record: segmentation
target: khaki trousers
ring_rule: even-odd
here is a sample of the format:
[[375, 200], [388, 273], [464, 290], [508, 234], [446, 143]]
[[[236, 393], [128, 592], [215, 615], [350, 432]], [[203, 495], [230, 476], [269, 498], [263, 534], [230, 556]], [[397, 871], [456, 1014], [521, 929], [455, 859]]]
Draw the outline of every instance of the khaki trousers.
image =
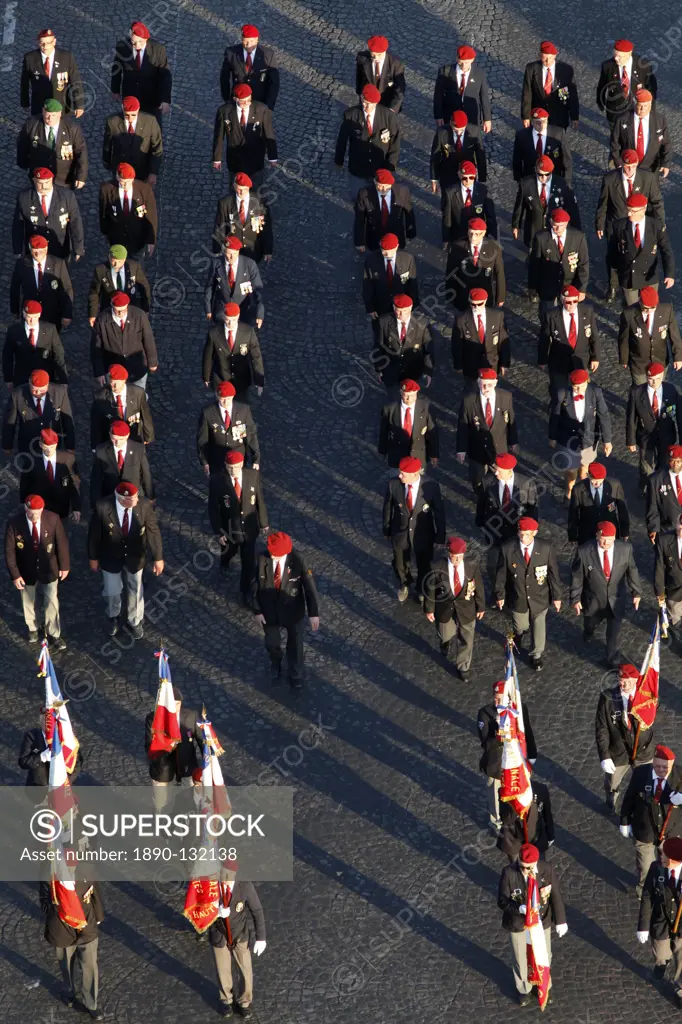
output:
[[672, 939], [652, 939], [652, 946], [656, 965], [661, 966], [668, 963], [672, 957], [673, 962], [673, 976], [672, 980], [678, 995], [682, 990], [682, 936], [678, 936]]
[[57, 947], [56, 952], [61, 971], [62, 978], [67, 992], [76, 1000], [84, 1004], [88, 1010], [97, 1010], [98, 990], [98, 964], [97, 960], [98, 942], [97, 938], [83, 945], [75, 945], [67, 947]]
[[251, 952], [247, 940], [237, 942], [235, 946], [231, 948], [227, 945], [223, 947], [212, 947], [214, 957], [219, 988], [219, 1001], [223, 1004], [233, 1004], [233, 957], [244, 984], [243, 992], [240, 997], [236, 997], [235, 1001], [242, 1007], [249, 1007], [253, 998], [253, 977]]
[[[521, 994], [529, 994], [534, 987], [527, 981], [527, 949], [526, 934], [525, 929], [519, 932], [510, 932], [512, 952], [513, 971], [516, 990]], [[545, 928], [544, 932], [549, 961], [551, 966], [551, 928]]]
[[636, 867], [638, 874], [638, 881], [636, 887], [637, 896], [641, 899], [644, 883], [649, 869], [656, 860], [658, 846], [653, 843], [644, 843], [634, 840], [635, 853], [636, 859]]
[[42, 600], [44, 624], [49, 637], [59, 637], [61, 633], [58, 594], [58, 580], [53, 582], [44, 584], [39, 582], [34, 585], [27, 585], [20, 592], [25, 623], [29, 631], [36, 631], [38, 627], [37, 607], [39, 600]]

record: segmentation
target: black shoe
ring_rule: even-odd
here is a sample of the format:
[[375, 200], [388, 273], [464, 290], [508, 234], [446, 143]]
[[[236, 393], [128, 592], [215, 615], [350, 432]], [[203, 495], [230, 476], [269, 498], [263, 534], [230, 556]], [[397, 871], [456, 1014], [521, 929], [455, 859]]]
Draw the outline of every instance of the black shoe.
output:
[[137, 623], [139, 624], [129, 626], [131, 634], [134, 640], [141, 640], [144, 636], [144, 632], [142, 623]]
[[523, 993], [517, 993], [517, 1000], [519, 1005], [523, 1007], [529, 1005], [533, 999], [532, 993], [521, 994]]
[[676, 1004], [678, 1009], [682, 1009], [682, 991], [678, 990], [675, 994]]
[[28, 644], [32, 646], [38, 644], [39, 640], [39, 634], [37, 630], [28, 630]]
[[239, 604], [243, 607], [249, 607], [250, 602], [249, 599], [249, 594], [240, 592], [238, 600], [239, 600]]
[[583, 642], [588, 643], [592, 641], [594, 637], [594, 631], [589, 632], [583, 629]]
[[47, 639], [48, 643], [53, 650], [58, 651], [62, 651], [66, 649], [66, 643], [62, 637], [54, 637], [48, 636]]
[[653, 976], [654, 980], [660, 981], [664, 978], [668, 964], [668, 960], [663, 964], [656, 965], [653, 969]]
[[463, 683], [470, 683], [470, 678], [467, 671], [462, 669], [457, 668], [456, 671], [459, 678]]
[[219, 1015], [224, 1018], [228, 1018], [233, 1016], [233, 1008], [232, 1004], [226, 1004], [220, 1003], [218, 1010]]
[[295, 677], [289, 676], [289, 681], [291, 688], [297, 690], [302, 689], [303, 685], [301, 677]]
[[447, 659], [449, 655], [450, 645], [451, 641], [440, 642], [440, 654]]
[[244, 1007], [237, 1003], [236, 1008], [239, 1015], [245, 1020], [251, 1019], [253, 1016], [253, 1012], [251, 1006]]
[[543, 667], [542, 659], [540, 658], [534, 659], [536, 658], [531, 658], [531, 666], [533, 670], [538, 673], [542, 671]]
[[110, 617], [108, 623], [107, 632], [109, 636], [113, 637], [119, 632], [120, 626], [119, 617]]
[[270, 677], [272, 682], [275, 683], [279, 681], [281, 674], [281, 661], [271, 661], [270, 666]]
[[66, 991], [62, 991], [59, 993], [59, 997], [62, 1003], [68, 1008], [73, 1008], [75, 1003], [75, 997], [70, 993]]
[[220, 563], [220, 570], [221, 574], [226, 575], [229, 573], [230, 562], [221, 558]]
[[100, 1009], [96, 1009], [92, 1010], [89, 1010], [89, 1014], [93, 1020], [100, 1021], [104, 1019], [104, 1012]]

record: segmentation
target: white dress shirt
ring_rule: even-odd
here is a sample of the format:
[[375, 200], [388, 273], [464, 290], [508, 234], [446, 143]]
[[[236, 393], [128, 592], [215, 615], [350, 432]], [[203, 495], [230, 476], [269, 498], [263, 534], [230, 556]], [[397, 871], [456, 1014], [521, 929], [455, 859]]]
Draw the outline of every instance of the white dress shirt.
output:
[[133, 206], [133, 189], [131, 184], [129, 190], [125, 189], [119, 185], [118, 193], [121, 209], [123, 209], [125, 196], [127, 195], [130, 209], [132, 212]]
[[57, 140], [59, 131], [59, 124], [50, 126], [46, 125], [48, 124], [43, 123], [44, 132], [45, 136], [45, 142], [49, 145], [49, 134], [51, 130], [54, 134], [55, 146], [56, 149]]
[[552, 85], [556, 88], [555, 69], [557, 64], [553, 64], [550, 68], [543, 66], [543, 89], [546, 85], [547, 81], [547, 77], [551, 74], [552, 78]]
[[487, 327], [486, 307], [488, 307], [483, 306], [482, 309], [472, 310], [472, 313], [477, 333], [478, 333], [479, 317], [483, 322], [484, 331]]
[[536, 176], [536, 179], [538, 191], [538, 196], [541, 196], [543, 186], [546, 186], [546, 195], [548, 200], [551, 193], [551, 187], [552, 177], [551, 175], [545, 182]]
[[114, 448], [114, 460], [118, 463], [119, 450], [123, 455], [124, 462], [126, 457], [127, 451], [127, 439], [125, 439], [120, 449]]
[[33, 267], [36, 284], [36, 288], [38, 286], [39, 278], [39, 269], [44, 275], [46, 267], [46, 259], [41, 263], [37, 260], [33, 259]]
[[140, 48], [138, 52], [136, 49], [134, 56], [135, 56], [135, 62], [137, 65], [138, 55], [139, 52], [139, 57], [140, 63], [143, 63], [147, 44], [145, 40]]
[[364, 116], [366, 122], [369, 122], [369, 134], [372, 135], [373, 133], [374, 118], [375, 114], [375, 110], [370, 113], [363, 111]]
[[249, 56], [251, 56], [252, 63], [255, 57], [255, 49], [251, 54], [242, 46], [243, 52], [243, 61], [245, 65]]
[[677, 541], [678, 559], [682, 560], [682, 537], [678, 536]]
[[558, 249], [562, 246], [565, 248], [566, 242], [566, 232], [560, 236], [552, 229], [551, 232], [551, 236]]
[[279, 557], [272, 557], [273, 571], [273, 579], [277, 572], [277, 568], [279, 565], [281, 576], [282, 581], [284, 577], [284, 572], [287, 555]]
[[48, 217], [50, 211], [52, 199], [54, 194], [54, 187], [47, 192], [48, 193], [42, 194], [38, 193], [39, 201], [42, 209], [43, 201], [46, 207]]
[[622, 84], [623, 74], [624, 70], [627, 70], [629, 85], [630, 83], [630, 90], [632, 90], [632, 69], [633, 61], [631, 56], [623, 65], [619, 65], [619, 77]]
[[411, 484], [405, 484], [405, 497], [406, 503], [408, 498], [408, 492], [411, 492], [413, 508], [416, 507], [419, 489], [419, 480], [415, 483]]
[[410, 410], [412, 417], [413, 428], [414, 426], [415, 418], [414, 414], [415, 410], [415, 406], [408, 406], [403, 402], [401, 400], [401, 425], [404, 430], [405, 418], [408, 409]]
[[33, 526], [36, 525], [39, 537], [41, 536], [41, 524], [42, 512], [34, 524], [26, 515], [26, 518], [29, 529], [29, 533], [32, 535]]
[[465, 185], [461, 183], [461, 197], [463, 207], [466, 203], [468, 193], [471, 202], [473, 203], [473, 186], [465, 187]]
[[652, 775], [653, 785], [652, 796], [655, 796], [659, 781], [663, 781], [663, 786], [661, 790], [661, 794], [665, 791], [667, 783], [667, 779], [661, 780], [656, 774], [652, 768]]
[[682, 485], [682, 474], [674, 474], [670, 469], [669, 474], [670, 478], [674, 492], [677, 494], [677, 488], [678, 480]]
[[621, 692], [621, 696], [623, 709], [622, 714], [623, 721], [626, 726], [629, 724], [629, 715], [628, 711], [630, 699], [630, 695], [625, 693]]
[[[124, 386], [120, 395], [114, 395], [114, 402], [118, 405], [118, 398], [120, 398], [123, 412], [123, 417], [125, 418], [126, 409], [127, 405], [127, 385], [124, 384]], [[112, 390], [112, 395], [114, 394]]]
[[[375, 76], [375, 84], [378, 82], [383, 72], [383, 68], [385, 61], [385, 54], [381, 54], [380, 56], [375, 58], [371, 58], [372, 72]], [[380, 74], [376, 75], [376, 66], [379, 65], [379, 73]]]
[[56, 456], [49, 459], [43, 455], [44, 468], [47, 473], [48, 464], [52, 465], [53, 474], [53, 478], [57, 479], [56, 478]]
[[[655, 309], [650, 314], [645, 317], [643, 316], [645, 323], [646, 328], [651, 337], [653, 337], [653, 330], [655, 314]], [[659, 393], [659, 407], [661, 400], [661, 396]], [[659, 387], [659, 391], [661, 390]]]
[[488, 401], [490, 403], [491, 414], [494, 420], [496, 405], [496, 399], [495, 388], [488, 396], [479, 391], [480, 401], [481, 401], [484, 417], [486, 412]]
[[250, 100], [242, 107], [238, 107], [237, 111], [239, 123], [241, 124], [242, 118], [243, 116], [248, 124], [249, 119], [251, 100]]
[[465, 89], [471, 72], [464, 72], [458, 65], [457, 72], [457, 80], [458, 88], [461, 88], [463, 82]]
[[125, 264], [120, 270], [116, 271], [110, 266], [110, 273], [112, 282], [117, 289], [118, 290], [124, 291], [126, 282]]
[[571, 318], [575, 317], [576, 332], [578, 333], [579, 328], [578, 319], [578, 311], [574, 306], [574, 313], [569, 313], [564, 307], [562, 314], [564, 326], [567, 338], [569, 337], [571, 324]]
[[650, 404], [653, 408], [653, 404], [654, 394], [655, 394], [658, 400], [658, 405], [659, 415], [662, 410], [663, 406], [662, 391], [662, 384], [654, 391], [648, 384], [647, 386], [647, 394]]
[[243, 204], [245, 219], [248, 219], [248, 213], [250, 202], [250, 195], [248, 194], [243, 198], [236, 195], [237, 210], [237, 214], [239, 217], [241, 210]]
[[119, 328], [123, 329], [127, 320], [127, 315], [121, 319], [117, 315], [112, 312], [112, 318]]
[[382, 202], [385, 202], [389, 213], [390, 213], [392, 202], [392, 190], [390, 189], [384, 194], [379, 194], [377, 189], [377, 194], [380, 208], [382, 208]]
[[574, 407], [576, 418], [578, 422], [582, 423], [585, 416], [585, 411], [586, 397], [587, 396], [583, 395], [581, 400], [577, 401], [574, 400]]
[[129, 515], [129, 526], [132, 520], [132, 515], [133, 509], [131, 508], [126, 509], [119, 500], [116, 496], [116, 509], [119, 525], [119, 526], [123, 527], [123, 521], [125, 512], [128, 511]]
[[527, 545], [520, 544], [522, 554], [525, 563], [526, 557], [526, 552], [528, 552], [529, 560], [532, 556], [534, 545], [534, 541]]
[[40, 321], [33, 327], [29, 327], [28, 322], [24, 320], [25, 331], [27, 338], [30, 338], [31, 331], [35, 331], [36, 339], [36, 344], [38, 338], [40, 326]]
[[243, 492], [242, 473], [242, 469], [238, 468], [234, 475], [231, 475], [232, 485], [236, 487], [238, 485], [240, 489], [240, 494], [244, 493]]
[[225, 423], [226, 415], [229, 416], [231, 422], [232, 417], [233, 399], [229, 397], [228, 401], [228, 405], [224, 406], [219, 403], [219, 407], [223, 423]]
[[[611, 573], [613, 573], [614, 555], [615, 545], [608, 549], [609, 562]], [[598, 555], [600, 560], [600, 564], [603, 571], [605, 549], [604, 549], [598, 545]]]
[[594, 502], [602, 503], [603, 493], [603, 483], [597, 488], [592, 481], [590, 485], [591, 497]]

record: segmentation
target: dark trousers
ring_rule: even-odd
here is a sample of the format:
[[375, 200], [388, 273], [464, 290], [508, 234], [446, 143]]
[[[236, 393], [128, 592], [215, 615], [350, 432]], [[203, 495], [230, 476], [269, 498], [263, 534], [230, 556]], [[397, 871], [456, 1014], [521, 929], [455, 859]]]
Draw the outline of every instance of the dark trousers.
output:
[[[411, 564], [413, 551], [411, 547], [405, 548], [399, 548], [393, 545], [393, 567], [401, 587], [409, 586], [412, 581]], [[430, 570], [431, 562], [433, 558], [433, 546], [431, 548], [414, 552], [417, 568], [416, 588], [419, 593], [423, 593], [423, 581]]]
[[238, 544], [228, 540], [226, 545], [221, 552], [221, 569], [226, 571], [233, 557], [239, 552], [241, 564], [240, 591], [245, 596], [249, 594], [256, 569], [256, 543], [254, 539]]
[[585, 615], [583, 625], [585, 635], [587, 640], [591, 638], [597, 626], [606, 618], [606, 657], [609, 662], [614, 661], [618, 650], [618, 641], [622, 623], [622, 619], [615, 616], [609, 605], [606, 608], [600, 609], [593, 615], [589, 616]]
[[468, 463], [468, 472], [469, 480], [475, 493], [477, 493], [482, 484], [484, 478], [488, 469], [488, 465], [476, 461], [469, 458]]
[[549, 383], [550, 409], [556, 403], [558, 392], [562, 389], [568, 389], [571, 387], [568, 375], [549, 370]]
[[659, 444], [655, 442], [650, 438], [645, 447], [638, 448], [639, 460], [639, 478], [640, 488], [645, 489], [648, 477], [666, 465], [667, 459], [667, 452], [663, 450]]
[[271, 660], [275, 664], [280, 665], [282, 658], [281, 635], [281, 629], [285, 629], [287, 634], [286, 649], [289, 679], [300, 680], [303, 674], [303, 637], [304, 619], [292, 625], [284, 627], [276, 625], [264, 625], [265, 645]]

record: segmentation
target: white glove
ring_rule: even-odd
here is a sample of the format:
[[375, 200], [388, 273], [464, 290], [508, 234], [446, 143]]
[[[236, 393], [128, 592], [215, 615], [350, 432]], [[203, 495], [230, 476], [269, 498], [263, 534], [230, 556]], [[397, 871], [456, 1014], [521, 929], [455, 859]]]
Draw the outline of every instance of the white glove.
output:
[[615, 774], [615, 765], [612, 759], [608, 758], [601, 761], [601, 768], [604, 773], [609, 774]]
[[556, 931], [557, 937], [561, 938], [567, 933], [568, 929], [568, 925], [565, 923], [561, 924], [556, 924]]
[[632, 827], [629, 825], [621, 825], [620, 828], [620, 833], [624, 838], [628, 838], [632, 836]]
[[529, 759], [529, 763], [534, 765], [536, 762], [537, 758], [531, 758], [533, 759]]
[[254, 944], [254, 952], [256, 956], [260, 956], [264, 952], [266, 948], [266, 940], [257, 940]]
[[648, 941], [649, 937], [649, 931], [637, 931], [636, 936], [639, 943], [644, 944]]
[[222, 918], [228, 918], [230, 915], [230, 908], [220, 905], [218, 909], [219, 916]]
[[48, 748], [41, 753], [40, 758], [41, 762], [49, 762], [51, 759], [51, 750]]
[[523, 904], [519, 906], [519, 914], [525, 916], [527, 911], [527, 908], [525, 904]]
[[553, 839], [548, 841], [548, 847], [550, 847], [554, 844], [555, 840]]
[[678, 792], [670, 794], [670, 801], [674, 806], [678, 806], [682, 804], [682, 793]]

